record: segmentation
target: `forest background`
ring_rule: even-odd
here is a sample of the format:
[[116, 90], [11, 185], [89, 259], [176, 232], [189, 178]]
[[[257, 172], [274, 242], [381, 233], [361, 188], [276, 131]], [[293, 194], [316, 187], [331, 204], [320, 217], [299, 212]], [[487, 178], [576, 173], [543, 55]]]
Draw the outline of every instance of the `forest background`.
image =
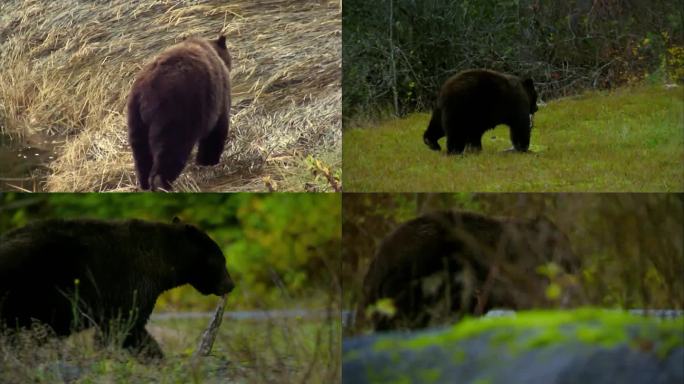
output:
[[351, 117], [364, 118], [388, 112], [400, 116], [413, 111], [431, 109], [438, 89], [447, 77], [460, 69], [483, 68], [533, 77], [542, 100], [575, 94], [587, 89], [608, 89], [639, 82], [684, 82], [684, 0], [624, 1], [573, 0], [569, 1], [541, 0], [511, 0], [489, 1], [455, 0], [385, 0], [370, 2], [359, 0], [345, 0], [343, 11], [343, 114], [346, 124]]
[[[302, 307], [327, 307], [334, 304], [339, 294], [339, 261], [341, 231], [340, 200], [338, 195], [326, 194], [107, 194], [26, 194], [0, 193], [0, 233], [38, 219], [56, 218], [139, 219], [168, 222], [175, 216], [204, 230], [220, 245], [226, 257], [228, 270], [236, 284], [236, 288], [229, 296], [229, 309], [266, 309]], [[188, 285], [164, 293], [157, 302], [157, 310], [206, 310], [214, 308], [216, 298], [201, 295]]]
[[581, 305], [609, 308], [684, 309], [684, 281], [680, 278], [684, 268], [684, 194], [551, 194], [535, 193], [513, 194], [475, 193], [414, 194], [376, 194], [343, 194], [343, 254], [344, 308], [354, 308], [360, 297], [363, 278], [381, 240], [400, 224], [428, 211], [452, 209], [472, 211], [494, 216], [532, 219], [542, 216], [551, 220], [567, 235], [574, 253], [579, 259], [581, 267], [574, 277], [581, 290]]

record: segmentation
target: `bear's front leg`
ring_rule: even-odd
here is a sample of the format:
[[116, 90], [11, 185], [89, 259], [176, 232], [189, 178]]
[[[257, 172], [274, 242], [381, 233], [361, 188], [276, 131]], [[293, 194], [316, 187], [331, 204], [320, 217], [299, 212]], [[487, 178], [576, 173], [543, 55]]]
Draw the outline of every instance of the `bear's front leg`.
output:
[[147, 358], [160, 359], [164, 357], [162, 350], [157, 342], [147, 331], [144, 327], [135, 328], [128, 334], [123, 343], [123, 347], [129, 350], [136, 355]]
[[436, 108], [433, 112], [431, 119], [427, 128], [423, 135], [424, 142], [429, 148], [440, 152], [441, 148], [438, 142], [440, 138], [445, 136], [444, 130], [441, 125], [442, 114], [440, 109]]
[[457, 135], [453, 134], [447, 134], [447, 155], [459, 154], [463, 154], [465, 147], [465, 140]]
[[196, 161], [198, 165], [207, 166], [218, 164], [223, 150], [228, 133], [229, 123], [228, 112], [224, 111], [219, 117], [216, 124], [206, 137], [202, 138], [199, 143]]
[[531, 131], [530, 119], [529, 115], [525, 114], [524, 117], [520, 117], [513, 122], [510, 126], [510, 135], [511, 141], [515, 150], [519, 152], [527, 152], [529, 148]]

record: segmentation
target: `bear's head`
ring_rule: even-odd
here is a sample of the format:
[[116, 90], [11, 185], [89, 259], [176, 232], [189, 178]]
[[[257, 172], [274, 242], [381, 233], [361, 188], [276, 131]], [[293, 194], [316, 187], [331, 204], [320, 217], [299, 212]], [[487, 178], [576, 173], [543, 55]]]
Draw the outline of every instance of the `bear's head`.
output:
[[226, 44], [226, 38], [224, 35], [220, 35], [216, 40], [211, 40], [210, 42], [213, 48], [214, 48], [218, 55], [225, 64], [229, 71], [232, 69], [232, 64], [231, 57]]
[[437, 107], [434, 111], [427, 129], [426, 130], [423, 135], [423, 141], [429, 148], [440, 152], [441, 148], [438, 142], [439, 139], [444, 136], [444, 131], [441, 125], [441, 115], [440, 111]]
[[431, 149], [439, 152], [441, 149], [437, 139], [441, 138], [439, 131], [435, 131], [434, 126], [431, 130], [430, 125], [424, 133], [423, 138], [424, 143]]
[[173, 223], [178, 226], [185, 243], [189, 245], [190, 250], [185, 250], [191, 254], [187, 256], [191, 258], [186, 272], [187, 282], [204, 295], [213, 294], [220, 296], [224, 295], [232, 291], [235, 285], [230, 276], [226, 268], [226, 259], [217, 243], [212, 240], [207, 234], [193, 225], [181, 223], [177, 218], [174, 218]]
[[534, 87], [533, 79], [527, 78], [523, 80], [522, 84], [528, 97], [530, 109], [530, 115], [534, 114], [538, 110], [537, 103], [538, 95]]

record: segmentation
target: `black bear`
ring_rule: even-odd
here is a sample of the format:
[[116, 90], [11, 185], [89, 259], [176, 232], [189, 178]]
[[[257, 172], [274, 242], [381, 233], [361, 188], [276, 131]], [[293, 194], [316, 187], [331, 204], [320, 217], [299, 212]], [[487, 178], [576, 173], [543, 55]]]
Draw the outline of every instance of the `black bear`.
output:
[[515, 151], [526, 152], [529, 147], [532, 124], [532, 116], [537, 110], [537, 96], [532, 78], [522, 80], [518, 77], [489, 70], [476, 69], [460, 72], [447, 80], [439, 93], [436, 107], [433, 111], [429, 125], [423, 136], [424, 143], [432, 149], [437, 151], [441, 150], [438, 140], [447, 135], [447, 154], [462, 154], [467, 145], [478, 152], [482, 147], [481, 138], [484, 133], [499, 124], [509, 125], [511, 142]]
[[[548, 219], [523, 220], [508, 218], [495, 218], [468, 212], [440, 211], [423, 215], [401, 225], [383, 239], [364, 279], [361, 303], [357, 312], [357, 325], [362, 328], [370, 321], [375, 330], [408, 328], [413, 329], [452, 322], [465, 314], [483, 314], [489, 309], [502, 307], [515, 309], [547, 304], [544, 294], [548, 281], [537, 272], [538, 267], [553, 261], [564, 274], [576, 271], [577, 260], [565, 235]], [[384, 298], [392, 299], [396, 312], [393, 316], [375, 312], [366, 317], [366, 309]]]
[[145, 356], [161, 357], [162, 353], [158, 343], [146, 332], [145, 325], [159, 295], [167, 290], [188, 283], [203, 294], [225, 295], [233, 289], [234, 285], [227, 271], [225, 258], [219, 246], [204, 232], [192, 225], [181, 223], [176, 219], [170, 224], [138, 220], [106, 221], [89, 219], [69, 220], [53, 219], [35, 222], [2, 235], [0, 246], [0, 322], [11, 329], [28, 327], [36, 320], [50, 326], [59, 337], [96, 325], [98, 338], [104, 340], [121, 330], [122, 323], [128, 327], [123, 334], [123, 347]]
[[216, 40], [188, 39], [164, 51], [153, 61], [144, 67], [138, 75], [132, 87], [128, 100], [128, 119], [129, 141], [132, 149], [139, 183], [142, 190], [171, 189], [171, 183], [180, 175], [195, 144], [199, 142], [196, 162], [200, 165], [213, 165], [218, 164], [227, 137], [230, 119], [230, 80], [231, 60], [226, 44], [225, 37], [221, 36]]

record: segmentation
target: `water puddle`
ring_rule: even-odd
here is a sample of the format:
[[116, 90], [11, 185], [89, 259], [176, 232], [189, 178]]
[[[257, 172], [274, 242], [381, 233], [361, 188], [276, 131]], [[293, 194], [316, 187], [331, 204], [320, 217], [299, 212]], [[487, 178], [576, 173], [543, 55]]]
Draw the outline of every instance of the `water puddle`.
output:
[[44, 183], [49, 171], [48, 164], [56, 158], [56, 145], [63, 143], [58, 140], [42, 137], [35, 135], [21, 140], [13, 139], [6, 135], [0, 134], [0, 191], [31, 191], [38, 192], [43, 191]]

